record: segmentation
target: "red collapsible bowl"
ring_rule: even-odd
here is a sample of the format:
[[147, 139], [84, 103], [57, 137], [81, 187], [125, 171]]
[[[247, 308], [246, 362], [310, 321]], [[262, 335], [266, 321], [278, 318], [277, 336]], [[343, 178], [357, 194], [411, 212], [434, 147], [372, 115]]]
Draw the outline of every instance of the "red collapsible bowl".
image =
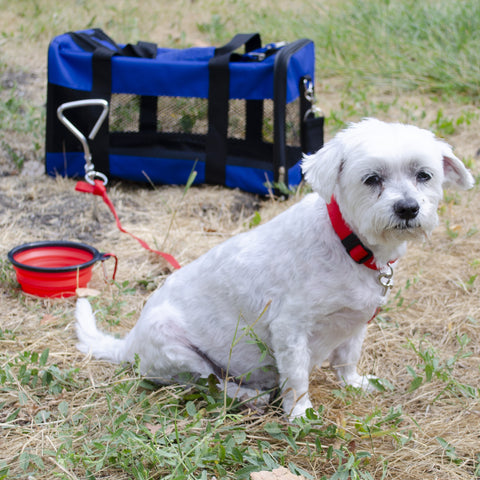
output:
[[8, 257], [13, 266], [22, 289], [26, 293], [42, 297], [67, 297], [75, 295], [76, 289], [86, 287], [91, 278], [93, 264], [104, 256], [91, 246], [81, 243], [65, 241], [46, 241], [26, 244], [15, 247], [8, 253]]

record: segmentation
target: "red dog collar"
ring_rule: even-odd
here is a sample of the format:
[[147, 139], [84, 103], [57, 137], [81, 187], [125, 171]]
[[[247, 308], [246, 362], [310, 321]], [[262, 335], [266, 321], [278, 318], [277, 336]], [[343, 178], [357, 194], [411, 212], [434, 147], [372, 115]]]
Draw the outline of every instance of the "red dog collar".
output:
[[[362, 244], [361, 240], [357, 236], [346, 223], [341, 213], [336, 199], [332, 196], [331, 201], [327, 206], [328, 213], [334, 230], [340, 239], [350, 257], [357, 263], [365, 266], [373, 270], [379, 271], [378, 281], [384, 289], [383, 295], [387, 295], [388, 289], [392, 287], [392, 281], [393, 271], [391, 265], [392, 261], [387, 263], [388, 271], [381, 269], [376, 265], [373, 252]], [[379, 313], [381, 307], [378, 307], [368, 323], [370, 323]]]
[[358, 237], [350, 228], [346, 223], [341, 213], [338, 205], [334, 196], [333, 195], [330, 202], [327, 206], [328, 213], [333, 227], [349, 255], [356, 263], [361, 264], [373, 270], [380, 270], [375, 263], [373, 252], [363, 245], [361, 241]]

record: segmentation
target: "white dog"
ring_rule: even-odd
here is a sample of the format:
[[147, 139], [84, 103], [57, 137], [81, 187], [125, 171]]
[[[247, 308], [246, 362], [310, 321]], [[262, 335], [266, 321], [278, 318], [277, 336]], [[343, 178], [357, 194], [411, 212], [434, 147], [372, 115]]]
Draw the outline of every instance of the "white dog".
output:
[[368, 377], [360, 376], [356, 370], [368, 321], [385, 301], [393, 273], [391, 265], [405, 253], [407, 241], [424, 239], [437, 224], [437, 206], [446, 185], [468, 190], [473, 184], [473, 178], [449, 146], [427, 131], [410, 125], [390, 124], [373, 119], [365, 119], [339, 133], [318, 152], [303, 159], [304, 175], [315, 192], [264, 225], [231, 238], [171, 275], [147, 302], [135, 327], [121, 340], [98, 331], [90, 305], [86, 299], [78, 299], [76, 312], [79, 349], [96, 357], [118, 363], [133, 362], [137, 353], [143, 374], [160, 382], [174, 382], [183, 371], [203, 377], [213, 374], [223, 380], [229, 394], [252, 397], [277, 387], [281, 389], [284, 409], [290, 418], [301, 416], [312, 406], [308, 393], [309, 375], [313, 367], [329, 360], [341, 383], [369, 388]]

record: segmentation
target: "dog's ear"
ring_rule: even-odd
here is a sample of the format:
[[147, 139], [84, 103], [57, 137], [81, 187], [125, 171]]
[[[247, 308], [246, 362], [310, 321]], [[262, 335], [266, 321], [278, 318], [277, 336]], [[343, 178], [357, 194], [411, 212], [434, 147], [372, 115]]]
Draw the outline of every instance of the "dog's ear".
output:
[[342, 160], [342, 154], [341, 143], [336, 136], [324, 145], [321, 149], [312, 155], [304, 156], [302, 164], [302, 170], [306, 180], [318, 194], [328, 202], [330, 201], [341, 170]]
[[474, 186], [474, 178], [464, 165], [462, 161], [453, 154], [451, 147], [447, 144], [443, 144], [442, 148], [443, 160], [444, 179], [443, 186], [456, 188], [466, 190]]

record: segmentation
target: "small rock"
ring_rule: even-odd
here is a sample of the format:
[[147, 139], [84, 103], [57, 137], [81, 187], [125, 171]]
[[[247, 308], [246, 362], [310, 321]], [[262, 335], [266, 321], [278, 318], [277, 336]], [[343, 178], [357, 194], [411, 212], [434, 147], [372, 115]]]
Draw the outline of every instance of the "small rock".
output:
[[251, 473], [250, 480], [305, 480], [305, 477], [296, 475], [291, 473], [288, 469], [281, 467], [270, 472], [268, 471], [264, 471]]

